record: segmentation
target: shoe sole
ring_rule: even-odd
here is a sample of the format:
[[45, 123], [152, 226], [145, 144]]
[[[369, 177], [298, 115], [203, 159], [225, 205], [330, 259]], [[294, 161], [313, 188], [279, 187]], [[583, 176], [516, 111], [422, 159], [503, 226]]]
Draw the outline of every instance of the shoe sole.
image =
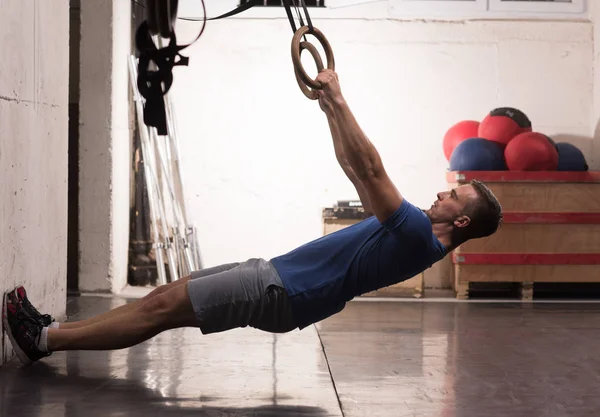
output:
[[33, 363], [25, 353], [20, 347], [13, 336], [12, 331], [9, 325], [7, 316], [8, 316], [7, 308], [8, 302], [8, 294], [5, 294], [4, 296], [3, 317], [2, 315], [3, 322], [3, 326], [6, 334], [11, 342], [13, 349], [22, 363], [26, 365], [29, 365]]

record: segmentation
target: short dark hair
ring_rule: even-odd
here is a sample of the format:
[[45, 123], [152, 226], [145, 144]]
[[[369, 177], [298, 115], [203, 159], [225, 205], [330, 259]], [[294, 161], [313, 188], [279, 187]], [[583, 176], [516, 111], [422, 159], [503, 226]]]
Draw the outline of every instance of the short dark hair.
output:
[[464, 214], [468, 216], [471, 221], [469, 225], [457, 231], [455, 238], [457, 245], [467, 240], [490, 236], [497, 231], [503, 221], [503, 212], [501, 204], [494, 194], [485, 184], [478, 180], [471, 180], [470, 184], [475, 190], [477, 194], [477, 199], [467, 204], [464, 210]]

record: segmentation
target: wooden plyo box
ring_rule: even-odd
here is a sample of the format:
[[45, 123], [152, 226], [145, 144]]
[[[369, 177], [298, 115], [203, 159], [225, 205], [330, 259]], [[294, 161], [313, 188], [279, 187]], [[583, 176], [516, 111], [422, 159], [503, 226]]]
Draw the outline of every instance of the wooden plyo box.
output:
[[[354, 207], [350, 208], [344, 207], [337, 207], [333, 208], [325, 208], [322, 215], [323, 219], [323, 233], [326, 235], [362, 221], [368, 217], [363, 208]], [[361, 295], [364, 297], [379, 297], [383, 298], [402, 297], [410, 297], [421, 298], [423, 295], [424, 275], [422, 273], [405, 281], [371, 292]]]
[[533, 299], [533, 286], [535, 282], [562, 283], [581, 283], [600, 282], [600, 172], [557, 172], [477, 171], [459, 172], [447, 172], [447, 182], [450, 189], [476, 179], [485, 183], [496, 195], [503, 207], [504, 223], [496, 233], [489, 237], [466, 242], [453, 252], [455, 290], [458, 299], [468, 299], [469, 282], [517, 282], [522, 284], [521, 299], [529, 300]]

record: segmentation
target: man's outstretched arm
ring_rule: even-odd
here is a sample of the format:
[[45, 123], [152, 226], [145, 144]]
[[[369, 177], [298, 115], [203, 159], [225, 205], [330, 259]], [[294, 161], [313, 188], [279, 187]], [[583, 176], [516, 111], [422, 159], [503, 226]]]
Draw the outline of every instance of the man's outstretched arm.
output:
[[358, 178], [347, 159], [345, 153], [340, 135], [339, 129], [335, 120], [330, 116], [328, 111], [326, 111], [328, 121], [333, 141], [336, 158], [343, 171], [355, 187], [365, 212], [369, 214], [373, 214], [373, 211], [371, 207], [369, 197], [364, 185]]
[[319, 99], [323, 108], [339, 130], [339, 138], [345, 157], [356, 177], [362, 184], [369, 199], [370, 207], [379, 220], [384, 223], [402, 204], [403, 198], [389, 177], [384, 167], [379, 153], [363, 132], [342, 95], [336, 73], [330, 70], [323, 70], [317, 77], [317, 81], [321, 82], [324, 90], [320, 90]]

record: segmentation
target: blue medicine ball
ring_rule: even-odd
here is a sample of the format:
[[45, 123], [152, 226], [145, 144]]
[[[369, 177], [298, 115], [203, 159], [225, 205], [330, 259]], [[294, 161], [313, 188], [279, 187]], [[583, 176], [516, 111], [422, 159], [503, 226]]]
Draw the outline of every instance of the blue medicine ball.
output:
[[496, 171], [507, 170], [506, 162], [504, 158], [504, 147], [499, 143], [481, 138], [470, 138], [460, 143], [452, 152], [449, 163], [451, 171]]
[[562, 171], [588, 171], [588, 166], [585, 157], [580, 149], [574, 145], [564, 142], [560, 142], [556, 144], [558, 152], [559, 158], [557, 170]]

